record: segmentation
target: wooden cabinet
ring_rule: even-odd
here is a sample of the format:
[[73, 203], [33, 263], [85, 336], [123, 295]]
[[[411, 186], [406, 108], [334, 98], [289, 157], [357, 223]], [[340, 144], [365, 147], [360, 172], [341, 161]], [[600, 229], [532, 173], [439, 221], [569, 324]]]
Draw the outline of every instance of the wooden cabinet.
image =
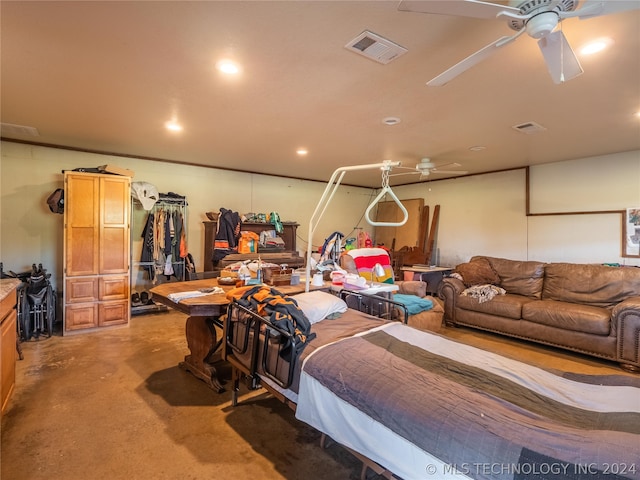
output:
[[0, 392], [0, 399], [1, 411], [3, 414], [7, 406], [15, 385], [16, 361], [17, 349], [16, 351], [17, 329], [16, 323], [17, 315], [15, 307], [17, 298], [16, 293], [16, 288], [20, 281], [13, 279], [0, 280]]
[[[213, 263], [213, 250], [217, 226], [217, 221], [203, 221], [205, 229], [204, 264], [203, 271], [211, 271], [215, 270]], [[297, 228], [300, 224], [293, 222], [283, 222], [283, 232], [279, 236], [284, 240], [284, 250], [281, 252], [289, 254], [294, 257], [298, 256], [296, 248]], [[241, 225], [241, 230], [254, 232], [259, 235], [262, 231], [272, 230], [276, 227], [269, 223], [249, 222], [243, 222]], [[265, 250], [261, 253], [274, 253], [277, 251], [271, 250]], [[288, 263], [295, 266], [299, 266], [290, 259]], [[258, 257], [254, 254], [249, 254], [247, 258]]]
[[130, 311], [129, 286], [130, 270], [130, 178], [122, 176], [76, 172], [65, 172], [64, 292], [64, 332], [67, 333], [95, 328], [129, 323]]

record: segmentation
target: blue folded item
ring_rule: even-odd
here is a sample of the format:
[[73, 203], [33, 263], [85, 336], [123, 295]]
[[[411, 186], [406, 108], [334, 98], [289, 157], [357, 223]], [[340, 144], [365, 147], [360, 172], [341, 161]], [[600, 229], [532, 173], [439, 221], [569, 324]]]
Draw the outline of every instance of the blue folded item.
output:
[[409, 315], [414, 315], [421, 312], [429, 310], [433, 308], [433, 303], [431, 300], [413, 295], [403, 294], [393, 294], [393, 300], [397, 302], [402, 303], [407, 308]]

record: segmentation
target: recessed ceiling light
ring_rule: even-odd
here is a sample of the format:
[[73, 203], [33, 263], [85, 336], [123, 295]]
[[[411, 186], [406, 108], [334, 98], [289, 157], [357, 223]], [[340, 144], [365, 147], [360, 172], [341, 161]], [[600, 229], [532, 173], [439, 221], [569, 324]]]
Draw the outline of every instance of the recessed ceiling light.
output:
[[382, 122], [385, 124], [391, 126], [396, 125], [401, 122], [401, 119], [397, 117], [387, 117], [382, 120]]
[[304, 148], [300, 148], [296, 150], [296, 153], [300, 156], [304, 156], [308, 154], [308, 150]]
[[216, 63], [216, 67], [220, 72], [225, 74], [232, 75], [238, 74], [241, 68], [236, 63], [229, 60], [222, 60]]
[[482, 146], [473, 146], [468, 148], [470, 149], [468, 150], [475, 152], [477, 152], [485, 150], [488, 147]]
[[603, 37], [590, 42], [584, 45], [578, 50], [581, 55], [589, 55], [597, 53], [607, 48], [613, 44], [613, 40], [607, 37]]
[[174, 121], [169, 121], [165, 123], [165, 128], [171, 131], [178, 132], [182, 131], [183, 127], [181, 125]]

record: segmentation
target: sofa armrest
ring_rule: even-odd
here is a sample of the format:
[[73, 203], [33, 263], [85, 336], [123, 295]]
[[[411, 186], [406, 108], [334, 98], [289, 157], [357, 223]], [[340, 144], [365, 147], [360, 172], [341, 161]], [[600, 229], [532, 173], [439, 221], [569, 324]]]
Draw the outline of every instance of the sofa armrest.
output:
[[631, 369], [640, 370], [640, 296], [635, 296], [627, 299], [615, 306], [612, 310], [612, 334], [617, 337], [617, 361], [621, 363], [623, 367]]
[[447, 325], [454, 325], [456, 322], [455, 314], [457, 299], [460, 294], [466, 289], [462, 281], [456, 278], [450, 277], [445, 277], [441, 282], [438, 289], [438, 297], [444, 301], [444, 320]]

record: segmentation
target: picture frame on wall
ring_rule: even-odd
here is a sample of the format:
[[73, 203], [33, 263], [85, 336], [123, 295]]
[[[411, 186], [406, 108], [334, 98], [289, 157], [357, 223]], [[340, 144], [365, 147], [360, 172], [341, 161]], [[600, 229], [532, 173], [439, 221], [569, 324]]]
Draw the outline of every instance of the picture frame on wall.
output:
[[623, 248], [622, 257], [635, 257], [640, 258], [640, 207], [635, 207], [633, 208], [628, 208], [623, 213]]

